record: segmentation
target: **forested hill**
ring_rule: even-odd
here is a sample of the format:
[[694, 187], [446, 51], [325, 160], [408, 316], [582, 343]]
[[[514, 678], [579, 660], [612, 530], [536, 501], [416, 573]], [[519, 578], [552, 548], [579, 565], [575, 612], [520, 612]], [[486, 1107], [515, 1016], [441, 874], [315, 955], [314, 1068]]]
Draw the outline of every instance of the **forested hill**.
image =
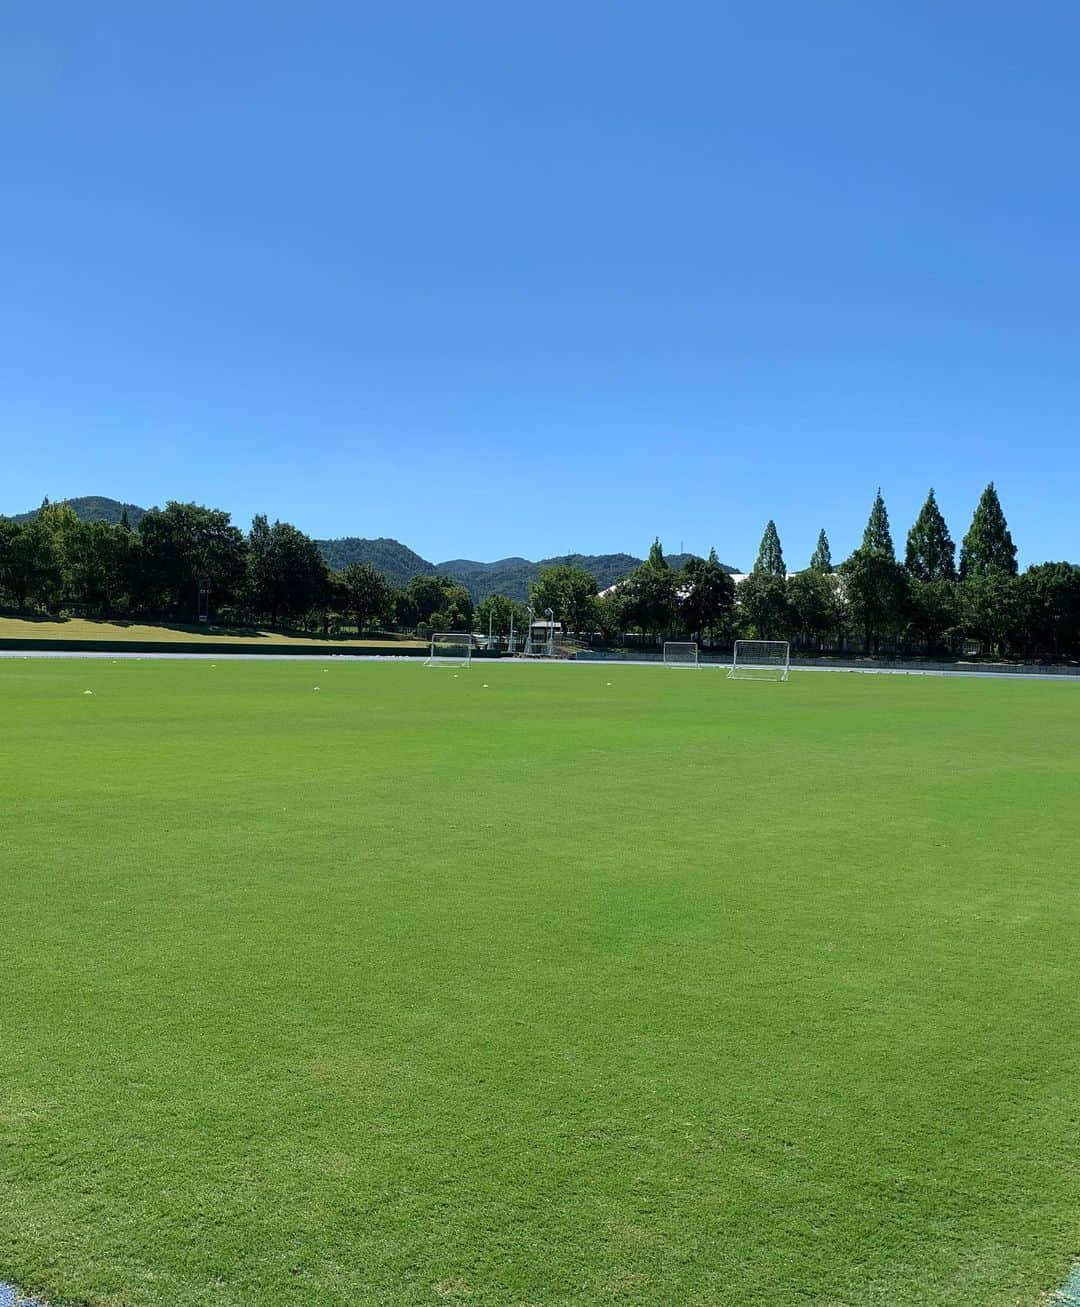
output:
[[395, 539], [389, 538], [377, 538], [373, 539], [347, 537], [314, 541], [330, 568], [340, 570], [351, 563], [361, 562], [369, 564], [378, 570], [395, 586], [401, 587], [413, 576], [431, 574], [436, 571], [435, 566]]
[[[458, 559], [437, 563], [435, 571], [453, 576], [465, 584], [474, 600], [478, 601], [492, 593], [499, 593], [521, 602], [526, 602], [532, 585], [543, 568], [561, 564], [569, 564], [586, 570], [595, 577], [601, 590], [606, 589], [638, 566], [644, 560], [624, 553], [602, 555], [563, 555], [534, 562], [516, 556], [489, 563]], [[669, 555], [668, 560], [673, 568], [681, 568], [691, 554]]]
[[[95, 496], [87, 496], [60, 501], [69, 505], [80, 519], [89, 522], [100, 521], [115, 525], [120, 523], [126, 509], [129, 524], [132, 528], [136, 528], [147, 510], [135, 504], [126, 504], [107, 497]], [[13, 516], [15, 522], [25, 522], [35, 520], [40, 509], [35, 509]]]
[[[542, 569], [552, 565], [569, 563], [589, 571], [603, 590], [637, 567], [643, 560], [628, 554], [586, 555], [571, 554], [535, 561], [519, 557], [511, 557], [488, 563], [464, 559], [455, 559], [433, 564], [399, 542], [390, 538], [369, 539], [349, 537], [315, 542], [330, 566], [339, 570], [353, 562], [366, 562], [381, 571], [394, 585], [402, 586], [414, 575], [439, 573], [451, 576], [465, 584], [475, 602], [494, 592], [527, 603], [530, 589]], [[691, 555], [671, 555], [668, 560], [673, 568], [681, 567]]]
[[511, 557], [489, 563], [460, 559], [446, 561], [437, 565], [437, 570], [462, 582], [476, 601], [492, 593], [499, 593], [520, 602], [526, 602], [532, 585], [543, 567], [565, 562], [584, 568], [595, 577], [601, 590], [605, 588], [637, 566], [640, 560], [626, 553], [599, 556], [569, 555], [535, 562], [519, 557]]
[[[606, 589], [639, 565], [644, 560], [625, 553], [598, 555], [570, 554], [534, 561], [519, 557], [510, 557], [489, 563], [457, 558], [434, 565], [395, 539], [345, 537], [314, 541], [330, 568], [340, 570], [352, 562], [365, 562], [379, 570], [394, 586], [401, 587], [413, 576], [440, 573], [452, 576], [464, 584], [476, 602], [493, 593], [500, 593], [520, 602], [527, 602], [530, 589], [543, 568], [559, 564], [569, 564], [585, 569], [595, 577], [601, 590]], [[81, 520], [118, 524], [126, 510], [130, 526], [137, 527], [147, 509], [100, 496], [88, 496], [64, 500]], [[680, 568], [692, 555], [674, 554], [667, 557], [672, 568]], [[13, 521], [24, 522], [34, 520], [39, 509], [15, 515]]]

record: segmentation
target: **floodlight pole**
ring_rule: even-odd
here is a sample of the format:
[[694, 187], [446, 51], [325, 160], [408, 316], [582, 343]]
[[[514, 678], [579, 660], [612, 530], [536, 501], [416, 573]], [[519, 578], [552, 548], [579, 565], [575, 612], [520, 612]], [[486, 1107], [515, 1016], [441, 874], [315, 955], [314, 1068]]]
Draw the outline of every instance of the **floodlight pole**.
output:
[[554, 648], [554, 617], [553, 610], [549, 607], [544, 610], [548, 620], [548, 656], [552, 656]]

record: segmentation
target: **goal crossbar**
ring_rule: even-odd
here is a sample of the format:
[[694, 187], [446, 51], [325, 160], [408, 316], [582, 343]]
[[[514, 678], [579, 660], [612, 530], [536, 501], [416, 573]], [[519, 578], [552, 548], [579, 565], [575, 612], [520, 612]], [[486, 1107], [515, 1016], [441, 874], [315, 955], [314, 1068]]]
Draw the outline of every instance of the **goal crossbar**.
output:
[[663, 662], [665, 666], [674, 668], [687, 667], [696, 668], [700, 667], [698, 643], [692, 642], [666, 641], [663, 646]]
[[736, 640], [732, 662], [728, 672], [728, 679], [787, 681], [790, 669], [790, 644], [786, 641], [752, 640]]
[[470, 665], [476, 638], [467, 632], [437, 632], [432, 634], [428, 656], [425, 660], [424, 666], [466, 667]]

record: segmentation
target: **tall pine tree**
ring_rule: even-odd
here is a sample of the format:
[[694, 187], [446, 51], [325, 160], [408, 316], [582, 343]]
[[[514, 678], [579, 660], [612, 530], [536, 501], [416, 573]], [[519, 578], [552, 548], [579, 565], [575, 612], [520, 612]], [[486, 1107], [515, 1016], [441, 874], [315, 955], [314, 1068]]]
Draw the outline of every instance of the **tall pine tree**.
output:
[[654, 570], [669, 570], [669, 565], [664, 555], [661, 543], [658, 537], [656, 537], [649, 551], [648, 557], [646, 561], [646, 565]]
[[823, 527], [819, 534], [818, 540], [809, 565], [810, 570], [821, 573], [832, 573], [834, 569], [831, 558], [831, 548], [825, 531]]
[[944, 518], [938, 506], [933, 488], [931, 488], [924, 504], [907, 537], [905, 559], [906, 570], [917, 580], [925, 582], [955, 579], [955, 547]]
[[983, 575], [992, 570], [1015, 576], [1017, 572], [1016, 551], [993, 481], [984, 490], [976, 509], [971, 525], [962, 542], [960, 560], [960, 579]]
[[786, 571], [779, 537], [774, 521], [770, 519], [765, 528], [756, 561], [752, 570], [754, 575], [767, 575], [785, 577]]
[[884, 555], [891, 559], [895, 559], [895, 552], [886, 509], [879, 486], [864, 533], [862, 544], [863, 549]]

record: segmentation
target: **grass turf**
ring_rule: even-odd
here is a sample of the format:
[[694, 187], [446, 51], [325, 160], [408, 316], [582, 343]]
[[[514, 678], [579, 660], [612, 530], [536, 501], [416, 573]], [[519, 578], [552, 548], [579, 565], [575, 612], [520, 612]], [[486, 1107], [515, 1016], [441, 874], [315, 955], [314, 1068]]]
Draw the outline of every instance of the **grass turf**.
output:
[[4, 952], [0, 1009], [0, 1278], [92, 1305], [617, 1304], [949, 1304], [1032, 1307], [1062, 1280], [1080, 1244], [1080, 1089], [1077, 1045], [1080, 690], [1075, 685], [801, 674], [779, 687], [651, 668], [476, 666], [460, 675], [408, 666], [15, 661], [0, 665]]

